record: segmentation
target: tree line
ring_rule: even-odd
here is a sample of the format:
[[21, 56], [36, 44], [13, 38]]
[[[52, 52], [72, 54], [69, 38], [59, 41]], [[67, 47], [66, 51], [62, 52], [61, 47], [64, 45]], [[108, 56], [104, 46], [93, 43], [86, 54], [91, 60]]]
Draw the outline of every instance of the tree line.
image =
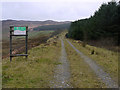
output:
[[112, 1], [111, 2], [105, 3], [102, 4], [98, 10], [98, 11], [95, 12], [94, 15], [88, 18], [79, 20], [72, 22], [68, 32], [66, 35], [66, 37], [71, 38], [78, 40], [86, 41], [89, 40], [98, 40], [102, 38], [113, 38], [115, 40], [115, 44], [118, 45], [120, 45], [120, 42], [118, 37], [120, 33], [119, 34], [120, 30], [120, 2]]

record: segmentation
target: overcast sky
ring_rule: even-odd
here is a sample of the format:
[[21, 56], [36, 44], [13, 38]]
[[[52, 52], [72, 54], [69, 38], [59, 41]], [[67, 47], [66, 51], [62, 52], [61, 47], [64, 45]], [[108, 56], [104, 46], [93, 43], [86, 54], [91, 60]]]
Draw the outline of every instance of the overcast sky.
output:
[[30, 0], [29, 2], [24, 0], [25, 1], [21, 0], [16, 1], [12, 0], [11, 2], [8, 2], [8, 0], [4, 0], [3, 2], [2, 0], [2, 19], [7, 19], [22, 20], [26, 20], [39, 21], [48, 20], [65, 21], [72, 21], [80, 19], [87, 18], [94, 14], [94, 13], [101, 5], [103, 3], [111, 1], [112, 0], [38, 0], [40, 1], [34, 0]]

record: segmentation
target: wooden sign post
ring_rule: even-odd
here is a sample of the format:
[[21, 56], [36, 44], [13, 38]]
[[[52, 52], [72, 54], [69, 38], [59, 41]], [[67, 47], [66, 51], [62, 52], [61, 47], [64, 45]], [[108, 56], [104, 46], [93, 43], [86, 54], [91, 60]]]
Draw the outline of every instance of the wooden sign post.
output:
[[[28, 51], [27, 53], [28, 49], [27, 47], [28, 37], [28, 26], [10, 26], [10, 61], [12, 61], [12, 57], [21, 56], [26, 56], [27, 59], [28, 56]], [[25, 43], [26, 49], [25, 54], [14, 54], [13, 56], [12, 51], [12, 36], [25, 36], [26, 38]]]

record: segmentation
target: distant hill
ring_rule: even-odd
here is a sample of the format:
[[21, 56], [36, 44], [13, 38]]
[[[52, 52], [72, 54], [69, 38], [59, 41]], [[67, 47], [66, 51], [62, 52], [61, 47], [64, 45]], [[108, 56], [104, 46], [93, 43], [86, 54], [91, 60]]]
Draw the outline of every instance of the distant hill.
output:
[[60, 22], [51, 20], [41, 21], [31, 21], [17, 20], [3, 20], [2, 23], [2, 30], [3, 40], [4, 38], [4, 37], [8, 36], [9, 32], [9, 26], [12, 25], [20, 26], [18, 25], [23, 26], [28, 26], [30, 31], [34, 30], [32, 29], [39, 26], [52, 25], [58, 25], [63, 24], [70, 23], [70, 21]]
[[36, 27], [32, 30], [36, 31], [47, 30], [60, 30], [69, 29], [71, 23], [66, 23], [62, 24], [52, 25], [45, 25]]

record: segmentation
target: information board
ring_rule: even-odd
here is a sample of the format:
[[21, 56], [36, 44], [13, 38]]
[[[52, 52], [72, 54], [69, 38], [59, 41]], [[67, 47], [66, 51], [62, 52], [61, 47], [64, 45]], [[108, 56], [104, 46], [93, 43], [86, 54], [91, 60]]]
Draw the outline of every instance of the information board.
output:
[[[27, 46], [28, 40], [28, 26], [10, 26], [10, 61], [12, 61], [12, 57], [23, 56], [25, 56], [27, 59], [28, 55], [28, 50]], [[16, 36], [21, 37], [19, 36], [25, 37], [25, 53], [23, 54], [16, 54], [18, 53], [13, 54], [12, 51], [13, 53], [12, 44], [12, 37], [18, 37]]]
[[26, 27], [14, 27], [14, 35], [26, 35]]

